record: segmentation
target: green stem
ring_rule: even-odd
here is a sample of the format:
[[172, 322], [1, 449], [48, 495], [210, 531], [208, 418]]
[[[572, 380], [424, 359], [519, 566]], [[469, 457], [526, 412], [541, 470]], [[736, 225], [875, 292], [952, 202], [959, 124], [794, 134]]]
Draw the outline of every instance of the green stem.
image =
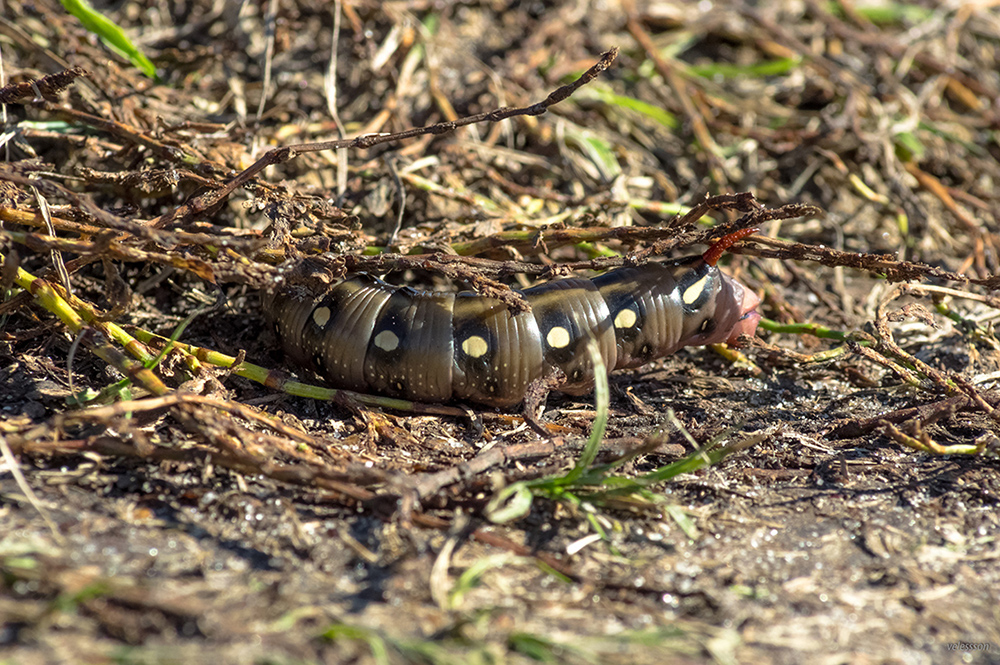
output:
[[810, 334], [820, 338], [831, 339], [839, 341], [846, 341], [848, 334], [840, 331], [834, 330], [822, 325], [813, 323], [797, 323], [785, 324], [766, 318], [762, 318], [758, 325], [762, 329], [777, 333], [790, 334]]

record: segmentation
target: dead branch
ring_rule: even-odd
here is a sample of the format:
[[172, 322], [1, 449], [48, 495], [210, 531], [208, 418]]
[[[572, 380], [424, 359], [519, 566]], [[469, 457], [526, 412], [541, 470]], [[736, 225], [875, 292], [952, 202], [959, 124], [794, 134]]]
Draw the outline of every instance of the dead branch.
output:
[[269, 166], [280, 164], [306, 153], [347, 148], [367, 149], [380, 144], [399, 141], [424, 135], [438, 135], [451, 132], [460, 127], [483, 122], [495, 123], [516, 116], [536, 116], [544, 114], [550, 107], [566, 99], [582, 86], [590, 82], [609, 67], [618, 55], [618, 48], [614, 47], [603, 55], [601, 59], [576, 80], [555, 90], [542, 101], [526, 107], [510, 108], [501, 108], [452, 121], [439, 122], [433, 125], [393, 133], [364, 135], [350, 139], [294, 145], [273, 149], [218, 190], [193, 199], [172, 212], [151, 221], [152, 227], [161, 227], [167, 224], [185, 221], [196, 215], [202, 215], [218, 207], [237, 189], [245, 185], [259, 173]]

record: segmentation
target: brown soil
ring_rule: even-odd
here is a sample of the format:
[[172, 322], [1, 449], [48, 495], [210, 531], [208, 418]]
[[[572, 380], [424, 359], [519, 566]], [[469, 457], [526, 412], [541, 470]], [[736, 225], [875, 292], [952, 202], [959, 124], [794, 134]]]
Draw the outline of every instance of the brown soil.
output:
[[[325, 85], [336, 13], [328, 3], [157, 3], [123, 3], [107, 10], [157, 66], [156, 83], [106, 49], [55, 1], [7, 2], [0, 26], [7, 133], [0, 183], [4, 285], [12, 297], [0, 306], [0, 663], [673, 662], [877, 663], [1000, 662], [1000, 509], [997, 306], [1000, 193], [1000, 22], [990, 6], [769, 3], [730, 7], [708, 3], [346, 3], [340, 16], [334, 97]], [[510, 483], [566, 474], [580, 456], [596, 414], [593, 397], [549, 396], [543, 419], [553, 436], [538, 437], [518, 414], [472, 407], [473, 417], [392, 411], [349, 399], [325, 401], [284, 394], [285, 376], [273, 371], [267, 388], [201, 354], [201, 363], [173, 351], [151, 371], [134, 363], [116, 328], [171, 336], [193, 315], [177, 339], [251, 363], [292, 372], [263, 323], [257, 291], [278, 279], [313, 286], [342, 272], [363, 269], [421, 287], [450, 288], [459, 280], [492, 295], [554, 273], [553, 262], [602, 268], [651, 249], [672, 255], [699, 253], [717, 232], [669, 208], [740, 191], [751, 195], [710, 200], [716, 225], [761, 227], [724, 260], [724, 269], [763, 295], [762, 314], [781, 324], [814, 323], [833, 337], [761, 330], [743, 358], [700, 347], [611, 377], [610, 418], [596, 464], [625, 460], [609, 474], [634, 479], [693, 453], [691, 442], [747, 443], [716, 464], [639, 491], [608, 493], [589, 486], [534, 500], [527, 515], [505, 524], [490, 523], [488, 501]], [[612, 47], [621, 49], [611, 67], [544, 112], [341, 151], [305, 152], [222, 190], [269, 148], [405, 130], [509, 107], [527, 107], [579, 76]], [[406, 210], [391, 252], [372, 258], [361, 250], [390, 243], [401, 198]], [[44, 279], [29, 289], [17, 268]], [[83, 410], [72, 401], [104, 393]]]

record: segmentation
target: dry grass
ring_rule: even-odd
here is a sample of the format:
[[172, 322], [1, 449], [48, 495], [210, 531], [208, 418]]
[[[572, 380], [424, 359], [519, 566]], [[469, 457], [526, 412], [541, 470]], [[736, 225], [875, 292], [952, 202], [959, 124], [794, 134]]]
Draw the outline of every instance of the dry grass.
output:
[[[999, 15], [987, 6], [803, 4], [719, 7], [695, 3], [443, 4], [416, 2], [244, 6], [202, 2], [124, 6], [112, 16], [157, 68], [155, 82], [111, 52], [55, 2], [7, 3], [0, 29], [6, 121], [0, 177], [3, 264], [0, 507], [0, 662], [252, 662], [802, 662], [940, 662], [956, 651], [992, 663], [1000, 646], [998, 551], [1000, 349], [995, 332], [1000, 279]], [[545, 421], [553, 436], [540, 439], [518, 415], [348, 395], [292, 378], [263, 327], [255, 290], [278, 281], [315, 286], [350, 271], [386, 272], [395, 281], [449, 289], [457, 280], [519, 305], [507, 285], [664, 254], [699, 252], [712, 237], [752, 225], [762, 232], [736, 247], [725, 268], [763, 295], [764, 329], [742, 356], [697, 350], [611, 377], [609, 402], [551, 396]], [[613, 47], [618, 60], [567, 89]], [[334, 142], [330, 151], [302, 149], [311, 142]]]

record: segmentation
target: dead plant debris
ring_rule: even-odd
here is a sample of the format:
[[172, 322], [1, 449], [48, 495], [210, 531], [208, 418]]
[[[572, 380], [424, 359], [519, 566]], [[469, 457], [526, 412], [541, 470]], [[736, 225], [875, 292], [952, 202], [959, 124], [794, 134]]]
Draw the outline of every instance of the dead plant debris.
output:
[[[956, 650], [991, 663], [1000, 647], [998, 552], [1000, 351], [996, 330], [1000, 276], [1000, 119], [999, 21], [988, 5], [617, 3], [263, 3], [232, 12], [210, 2], [125, 4], [108, 14], [157, 67], [155, 82], [127, 64], [54, 1], [8, 2], [0, 19], [4, 158], [0, 165], [0, 278], [9, 297], [0, 306], [0, 524], [0, 660], [33, 663], [117, 659], [127, 645], [138, 662], [165, 653], [228, 662], [446, 662], [478, 660], [573, 662], [798, 662], [827, 655], [848, 662], [933, 662]], [[725, 269], [762, 295], [765, 328], [742, 355], [697, 350], [611, 377], [609, 407], [566, 396], [550, 398], [542, 421], [460, 405], [420, 405], [328, 389], [309, 376], [293, 376], [263, 328], [256, 292], [274, 284], [315, 288], [360, 270], [421, 288], [470, 288], [522, 308], [516, 289], [536, 280], [701, 252], [712, 240], [748, 227], [761, 230], [733, 247]]]

